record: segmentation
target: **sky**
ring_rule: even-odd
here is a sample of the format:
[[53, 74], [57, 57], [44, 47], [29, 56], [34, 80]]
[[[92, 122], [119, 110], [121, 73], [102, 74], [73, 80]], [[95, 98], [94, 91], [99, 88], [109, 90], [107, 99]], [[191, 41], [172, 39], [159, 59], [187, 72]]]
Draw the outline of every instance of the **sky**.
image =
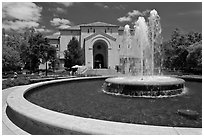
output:
[[144, 16], [148, 15], [149, 11], [155, 9], [158, 13], [160, 17], [161, 24], [162, 30], [162, 35], [165, 41], [170, 39], [172, 33], [175, 28], [179, 28], [182, 32], [187, 33], [191, 31], [198, 32], [202, 32], [202, 2], [137, 2], [33, 2], [35, 3], [30, 2], [26, 3], [18, 2], [2, 2], [2, 26], [6, 31], [13, 30], [23, 32], [26, 28], [33, 27], [38, 31], [46, 35], [59, 35], [59, 29], [61, 29], [80, 24], [89, 23], [100, 21], [121, 26], [128, 24], [133, 28], [133, 26], [138, 16]]

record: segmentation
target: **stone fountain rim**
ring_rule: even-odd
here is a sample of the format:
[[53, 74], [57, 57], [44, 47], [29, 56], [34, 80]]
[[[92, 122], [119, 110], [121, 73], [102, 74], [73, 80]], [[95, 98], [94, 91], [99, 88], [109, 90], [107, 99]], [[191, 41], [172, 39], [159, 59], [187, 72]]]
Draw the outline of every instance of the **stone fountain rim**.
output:
[[[185, 82], [186, 81], [180, 78], [171, 77], [163, 76], [123, 76], [121, 77], [115, 77], [107, 78], [105, 81], [108, 83], [122, 85], [140, 86], [164, 86], [173, 85], [184, 84]], [[164, 79], [159, 80], [155, 80], [156, 78], [163, 78]], [[148, 78], [151, 78], [151, 79], [151, 80], [144, 80]], [[143, 80], [140, 79], [144, 78], [143, 79]], [[155, 79], [152, 79], [153, 78], [155, 78]]]
[[[15, 112], [25, 118], [21, 121], [27, 121], [26, 126], [31, 126], [28, 121], [37, 122], [47, 126], [40, 125], [42, 129], [57, 129], [61, 131], [66, 134], [71, 134], [75, 133], [80, 134], [110, 134], [108, 135], [115, 134], [135, 134], [133, 135], [140, 134], [169, 134], [201, 134], [202, 128], [187, 128], [175, 127], [155, 126], [135, 124], [131, 124], [118, 122], [106, 121], [88, 118], [86, 118], [70, 115], [60, 113], [40, 107], [28, 101], [24, 98], [24, 94], [32, 89], [49, 84], [66, 81], [83, 80], [93, 79], [100, 78], [108, 78], [106, 77], [85, 77], [87, 78], [82, 78], [64, 79], [49, 81], [37, 83], [29, 85], [23, 86], [19, 89], [12, 92], [7, 98], [7, 106]], [[22, 134], [19, 131], [18, 129], [18, 134]], [[15, 131], [15, 129], [12, 130]]]

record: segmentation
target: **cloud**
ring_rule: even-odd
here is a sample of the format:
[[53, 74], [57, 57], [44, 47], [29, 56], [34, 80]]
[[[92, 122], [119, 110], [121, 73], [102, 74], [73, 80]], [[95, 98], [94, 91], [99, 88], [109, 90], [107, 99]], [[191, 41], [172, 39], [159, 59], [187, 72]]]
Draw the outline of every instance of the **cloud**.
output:
[[121, 17], [117, 19], [119, 22], [128, 22], [132, 21], [131, 17], [127, 16], [129, 17], [124, 17], [126, 16], [122, 17]]
[[119, 17], [117, 20], [120, 22], [130, 22], [140, 16], [145, 16], [149, 15], [150, 10], [146, 10], [142, 12], [141, 12], [137, 10], [133, 10], [132, 12], [128, 12], [127, 15], [128, 16]]
[[57, 28], [62, 29], [66, 29], [70, 27], [70, 25], [61, 25]]
[[133, 10], [132, 12], [128, 12], [128, 16], [132, 17], [137, 16], [141, 16], [143, 14], [141, 12], [137, 10]]
[[2, 23], [3, 28], [5, 28], [7, 30], [12, 30], [10, 29], [15, 30], [22, 30], [28, 28], [34, 27], [38, 27], [39, 25], [39, 23], [32, 21], [20, 21], [18, 20], [14, 21], [10, 21], [6, 20], [8, 21], [3, 21], [3, 25]]
[[56, 32], [51, 35], [55, 35], [59, 36], [60, 34], [60, 32]]
[[56, 2], [63, 5], [66, 7], [69, 7], [73, 5], [75, 3], [73, 2]]
[[71, 23], [72, 24], [69, 20], [65, 19], [56, 18], [52, 18], [54, 19], [50, 21], [52, 26], [56, 26], [60, 29], [64, 29], [70, 27]]
[[52, 30], [46, 29], [42, 27], [43, 28], [35, 28], [36, 33], [37, 32], [44, 33], [48, 33], [52, 32]]
[[57, 6], [56, 11], [59, 13], [65, 13], [67, 11], [65, 9], [58, 7]]
[[2, 5], [2, 26], [7, 30], [11, 30], [21, 31], [27, 28], [36, 27], [36, 29], [39, 25], [39, 21], [41, 17], [41, 15], [42, 7], [37, 6], [35, 3], [23, 2], [3, 2]]
[[42, 7], [38, 7], [37, 5], [33, 3], [21, 2], [13, 2], [15, 3], [11, 2], [7, 3], [8, 2], [3, 2], [2, 5], [2, 12], [3, 18], [10, 19], [14, 19], [26, 21], [38, 21], [40, 19], [41, 15]]
[[70, 21], [66, 19], [54, 18], [52, 18], [54, 19], [50, 21], [51, 23], [51, 25], [56, 26], [64, 25], [71, 24], [71, 22]]
[[104, 4], [105, 3], [101, 3], [97, 2], [98, 3], [94, 3], [94, 5], [99, 7], [102, 8], [109, 8], [109, 6]]

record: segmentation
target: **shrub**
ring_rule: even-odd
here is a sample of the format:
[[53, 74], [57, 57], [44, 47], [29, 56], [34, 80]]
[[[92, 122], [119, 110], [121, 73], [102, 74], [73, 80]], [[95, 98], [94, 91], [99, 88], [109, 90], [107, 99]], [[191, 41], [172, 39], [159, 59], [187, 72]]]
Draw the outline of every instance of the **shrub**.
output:
[[23, 77], [19, 77], [15, 79], [11, 78], [8, 79], [3, 81], [2, 84], [2, 89], [4, 89], [15, 86], [25, 85], [30, 84], [30, 82], [29, 78]]

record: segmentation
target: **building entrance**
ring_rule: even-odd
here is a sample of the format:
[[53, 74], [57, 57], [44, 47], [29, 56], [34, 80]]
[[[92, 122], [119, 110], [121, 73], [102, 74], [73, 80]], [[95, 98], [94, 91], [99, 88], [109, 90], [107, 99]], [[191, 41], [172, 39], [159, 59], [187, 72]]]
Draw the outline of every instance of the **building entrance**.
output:
[[99, 40], [95, 42], [93, 46], [93, 68], [95, 69], [104, 68], [108, 68], [108, 47], [105, 41], [101, 40]]

